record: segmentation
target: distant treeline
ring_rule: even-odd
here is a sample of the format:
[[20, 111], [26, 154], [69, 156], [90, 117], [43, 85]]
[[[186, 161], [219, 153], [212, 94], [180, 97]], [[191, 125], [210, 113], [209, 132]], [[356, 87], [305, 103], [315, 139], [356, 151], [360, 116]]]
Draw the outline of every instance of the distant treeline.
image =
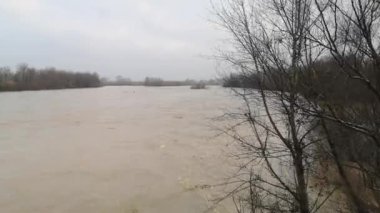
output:
[[100, 87], [100, 79], [96, 73], [73, 72], [62, 70], [58, 70], [54, 68], [37, 69], [29, 67], [25, 64], [23, 64], [18, 66], [16, 70], [14, 71], [7, 67], [0, 68], [0, 91], [11, 91], [34, 90], [64, 89], [67, 88], [79, 88]]
[[259, 79], [260, 79], [258, 74], [254, 73], [247, 74], [243, 74], [231, 73], [231, 74], [223, 79], [223, 87], [240, 88], [254, 88], [258, 89], [259, 87]]
[[117, 75], [116, 80], [112, 81], [105, 78], [102, 78], [102, 85], [107, 86], [158, 86], [156, 87], [165, 86], [191, 86], [203, 84], [206, 85], [220, 85], [220, 81], [214, 79], [208, 80], [198, 81], [189, 79], [182, 81], [170, 81], [155, 77], [146, 77], [144, 81], [132, 81], [131, 79], [122, 77], [123, 76], [118, 76]]
[[[295, 88], [290, 88], [290, 79], [286, 79], [290, 76], [282, 76], [281, 72], [275, 70], [271, 72], [266, 72], [265, 75], [261, 73], [247, 73], [231, 74], [223, 79], [223, 87], [263, 89], [268, 90], [289, 91], [290, 89], [294, 89], [305, 97], [318, 99], [322, 101], [347, 101], [356, 102], [371, 101], [374, 97], [367, 92], [368, 88], [360, 82], [360, 79], [355, 79], [351, 78], [345, 73], [339, 72], [340, 66], [333, 58], [324, 58], [324, 59], [317, 61], [311, 66], [306, 66], [299, 72], [295, 72], [296, 86]], [[376, 85], [380, 83], [380, 75], [372, 68], [371, 64], [349, 56], [345, 60], [349, 62], [354, 66], [358, 67], [367, 76], [371, 79], [372, 83]]]
[[[342, 67], [334, 58], [325, 58], [315, 62], [312, 66], [306, 66], [296, 72], [280, 72], [274, 69], [263, 74], [255, 73], [249, 73], [232, 74], [223, 79], [223, 86], [225, 87], [258, 89], [287, 92], [291, 91], [300, 94], [308, 100], [312, 100], [319, 104], [320, 109], [333, 110], [335, 116], [359, 123], [365, 127], [367, 122], [378, 117], [373, 118], [371, 113], [379, 113], [378, 106], [373, 104], [377, 103], [377, 98], [373, 92], [368, 88], [368, 84], [375, 85], [380, 85], [380, 76], [379, 71], [374, 68], [373, 63], [355, 57], [347, 56], [344, 60], [347, 68], [344, 73], [341, 71]], [[355, 152], [355, 160], [364, 164], [368, 164], [372, 162], [378, 162], [379, 156], [372, 150], [377, 150], [373, 143], [368, 142], [362, 134], [347, 128], [343, 125], [339, 123], [329, 122], [330, 139], [334, 139], [335, 147], [339, 152], [340, 157], [345, 160], [351, 161]], [[364, 85], [362, 80], [358, 77], [349, 77], [358, 75], [351, 68], [353, 67], [361, 72], [359, 73], [369, 79]], [[295, 82], [289, 83], [292, 78]], [[351, 114], [355, 112], [354, 116]]]

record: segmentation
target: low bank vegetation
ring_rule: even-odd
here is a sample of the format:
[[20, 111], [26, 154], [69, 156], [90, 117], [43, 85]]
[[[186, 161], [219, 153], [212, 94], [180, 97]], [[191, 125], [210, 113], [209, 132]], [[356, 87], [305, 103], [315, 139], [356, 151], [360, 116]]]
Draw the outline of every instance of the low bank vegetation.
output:
[[199, 89], [202, 89], [206, 87], [206, 85], [219, 85], [221, 84], [219, 80], [214, 79], [197, 81], [197, 80], [188, 79], [180, 81], [171, 81], [156, 77], [146, 77], [144, 81], [134, 81], [128, 78], [123, 77], [121, 76], [117, 76], [115, 80], [109, 80], [105, 78], [102, 78], [102, 85], [107, 86], [144, 86], [151, 87], [180, 86], [184, 86], [199, 87]]
[[202, 81], [197, 83], [196, 83], [191, 86], [191, 89], [206, 89], [206, 83]]

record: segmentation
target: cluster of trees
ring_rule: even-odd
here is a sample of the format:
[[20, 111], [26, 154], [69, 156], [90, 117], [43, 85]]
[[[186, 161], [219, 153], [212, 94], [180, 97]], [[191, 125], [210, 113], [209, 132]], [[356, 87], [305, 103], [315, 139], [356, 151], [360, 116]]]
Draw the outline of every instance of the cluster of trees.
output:
[[380, 1], [374, 0], [221, 0], [221, 4], [213, 4], [220, 25], [230, 32], [233, 50], [220, 55], [236, 68], [238, 74], [229, 76], [224, 82], [226, 86], [241, 87], [234, 90], [246, 105], [244, 112], [231, 114], [231, 118], [238, 119], [237, 124], [226, 129], [225, 133], [233, 137], [241, 147], [236, 155], [242, 164], [235, 179], [227, 183], [236, 186], [229, 195], [233, 197], [238, 212], [300, 212], [304, 213], [333, 211], [354, 212], [380, 212], [380, 39], [379, 35], [380, 17]]
[[60, 70], [55, 69], [55, 68], [37, 69], [29, 67], [25, 64], [22, 64], [17, 67], [16, 71], [13, 72], [11, 69], [6, 67], [0, 68], [0, 91], [11, 91], [34, 90], [56, 89], [75, 88], [79, 88], [96, 87], [100, 86], [100, 79], [96, 73], [90, 73], [72, 72]]

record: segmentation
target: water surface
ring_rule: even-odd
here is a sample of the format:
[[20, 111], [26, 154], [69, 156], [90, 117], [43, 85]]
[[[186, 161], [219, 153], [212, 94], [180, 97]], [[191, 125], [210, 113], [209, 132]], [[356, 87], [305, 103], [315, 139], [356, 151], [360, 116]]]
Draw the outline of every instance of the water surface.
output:
[[[210, 191], [194, 189], [196, 184], [206, 184], [222, 178], [226, 173], [226, 158], [223, 154], [224, 141], [220, 138], [215, 138], [216, 132], [210, 127], [216, 123], [209, 119], [219, 115], [233, 103], [230, 96], [223, 88], [215, 87], [204, 90], [191, 90], [187, 87], [166, 87], [158, 88], [136, 87], [103, 87], [105, 88], [46, 91], [0, 93], [0, 211], [10, 213], [41, 212], [124, 212], [201, 212], [211, 205], [207, 200], [211, 197]], [[228, 212], [221, 206], [217, 211]]]

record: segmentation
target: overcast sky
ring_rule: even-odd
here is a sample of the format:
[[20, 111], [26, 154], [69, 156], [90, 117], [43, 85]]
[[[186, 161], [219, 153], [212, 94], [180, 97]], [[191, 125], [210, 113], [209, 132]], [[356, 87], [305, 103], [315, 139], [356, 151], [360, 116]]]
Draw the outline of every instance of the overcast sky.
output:
[[59, 68], [81, 71], [91, 71], [98, 72], [101, 76], [112, 77], [120, 75], [134, 79], [142, 79], [146, 76], [155, 76], [167, 79], [182, 79], [187, 78], [204, 79], [216, 77], [214, 62], [201, 55], [211, 55], [221, 34], [206, 20], [210, 17], [208, 0], [0, 0], [0, 66], [8, 66], [13, 67], [22, 62], [40, 68], [53, 66]]

